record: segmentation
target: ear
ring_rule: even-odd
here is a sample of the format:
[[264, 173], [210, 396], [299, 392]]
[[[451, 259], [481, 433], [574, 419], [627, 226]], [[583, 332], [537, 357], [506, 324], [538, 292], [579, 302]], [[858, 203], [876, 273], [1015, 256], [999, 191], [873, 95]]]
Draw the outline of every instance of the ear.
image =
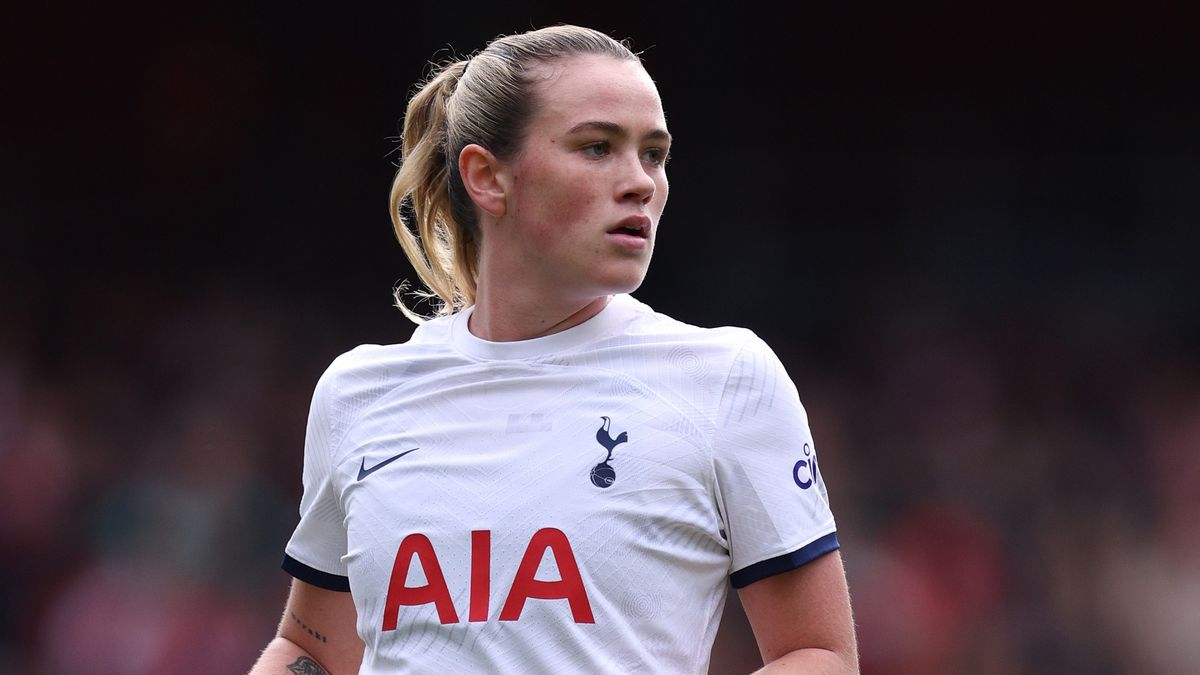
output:
[[489, 150], [477, 144], [468, 144], [460, 153], [458, 165], [465, 189], [479, 208], [496, 218], [502, 217], [506, 211], [506, 193], [504, 181], [501, 176], [502, 164]]

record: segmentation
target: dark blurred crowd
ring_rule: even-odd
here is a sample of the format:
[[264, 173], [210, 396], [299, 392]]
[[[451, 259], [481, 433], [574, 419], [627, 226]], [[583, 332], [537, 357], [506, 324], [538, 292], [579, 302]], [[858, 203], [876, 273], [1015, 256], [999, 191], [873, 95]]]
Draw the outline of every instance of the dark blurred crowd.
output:
[[[865, 673], [1184, 673], [1200, 667], [1200, 364], [1190, 346], [1155, 334], [1154, 326], [1106, 326], [1013, 317], [985, 324], [930, 307], [887, 307], [839, 335], [839, 346], [812, 347], [801, 338], [775, 344], [807, 403], [837, 517], [853, 596]], [[329, 326], [337, 317], [255, 289], [230, 286], [163, 305], [114, 296], [93, 312], [38, 316], [31, 308], [8, 314], [0, 349], [0, 522], [0, 673], [97, 673], [240, 672], [273, 634], [289, 580], [277, 565], [296, 516], [304, 422], [312, 386], [329, 359], [352, 344]], [[736, 672], [757, 665], [753, 642], [733, 597], [713, 661], [713, 673]], [[401, 341], [409, 329], [397, 311], [390, 324]], [[1100, 328], [1103, 339], [1083, 339]]]

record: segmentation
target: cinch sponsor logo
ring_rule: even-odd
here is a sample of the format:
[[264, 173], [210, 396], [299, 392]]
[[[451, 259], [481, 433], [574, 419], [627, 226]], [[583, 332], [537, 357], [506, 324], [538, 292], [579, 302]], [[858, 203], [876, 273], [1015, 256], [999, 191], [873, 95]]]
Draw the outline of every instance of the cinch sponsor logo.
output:
[[802, 489], [807, 490], [814, 484], [818, 477], [818, 471], [816, 458], [809, 444], [805, 443], [803, 446], [803, 453], [805, 458], [797, 461], [793, 468], [793, 478], [796, 484]]
[[[565, 533], [555, 528], [543, 528], [535, 532], [528, 544], [499, 615], [499, 621], [519, 621], [526, 599], [566, 600], [575, 623], [595, 623], [590, 604], [571, 545]], [[442, 624], [459, 623], [459, 613], [454, 605], [434, 547], [426, 534], [414, 533], [405, 537], [398, 547], [388, 588], [382, 624], [382, 631], [396, 630], [398, 624], [400, 607], [434, 604]], [[491, 530], [471, 531], [471, 565], [468, 622], [486, 622], [490, 617], [491, 563]], [[535, 575], [547, 550], [553, 557], [562, 578], [555, 581], [538, 580]], [[408, 587], [406, 578], [414, 560], [420, 565], [426, 580], [424, 586]]]

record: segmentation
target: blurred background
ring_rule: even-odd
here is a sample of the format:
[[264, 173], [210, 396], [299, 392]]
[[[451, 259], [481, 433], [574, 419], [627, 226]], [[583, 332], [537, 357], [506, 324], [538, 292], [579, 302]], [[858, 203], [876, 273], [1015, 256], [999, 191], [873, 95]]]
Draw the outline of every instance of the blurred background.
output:
[[[1200, 673], [1200, 233], [1200, 53], [1192, 24], [1171, 7], [961, 10], [830, 8], [779, 15], [750, 3], [602, 4], [571, 11], [547, 2], [518, 7], [453, 3], [325, 8], [259, 0], [230, 8], [11, 8], [1, 49], [6, 122], [0, 150], [0, 573], [0, 673], [243, 673], [274, 632], [290, 578], [277, 567], [297, 515], [305, 415], [314, 382], [332, 358], [358, 344], [404, 341], [414, 328], [390, 304], [393, 285], [414, 277], [391, 233], [386, 204], [403, 104], [430, 61], [473, 51], [495, 36], [561, 21], [586, 24], [632, 42], [659, 83], [673, 135], [672, 189], [653, 268], [638, 298], [695, 325], [747, 325], [778, 350], [807, 405], [840, 530], [859, 629], [863, 673]], [[752, 637], [732, 595], [711, 671], [743, 673], [759, 665]]]

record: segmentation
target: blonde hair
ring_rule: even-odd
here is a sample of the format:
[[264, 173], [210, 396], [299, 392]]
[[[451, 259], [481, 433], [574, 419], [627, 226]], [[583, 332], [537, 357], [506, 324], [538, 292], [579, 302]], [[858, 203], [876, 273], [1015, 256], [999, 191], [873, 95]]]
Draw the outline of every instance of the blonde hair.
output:
[[[427, 290], [412, 293], [435, 303], [434, 317], [452, 314], [475, 302], [480, 234], [475, 206], [464, 187], [458, 168], [458, 157], [465, 146], [477, 143], [502, 160], [510, 160], [518, 153], [529, 118], [535, 107], [530, 69], [553, 60], [585, 54], [597, 54], [641, 62], [626, 44], [595, 30], [569, 25], [560, 25], [495, 39], [470, 59], [441, 63], [408, 103], [402, 132], [401, 165], [392, 183], [389, 206], [397, 239]], [[428, 318], [417, 313], [402, 298], [407, 284], [401, 284], [395, 291], [397, 305], [408, 318], [419, 324]]]

